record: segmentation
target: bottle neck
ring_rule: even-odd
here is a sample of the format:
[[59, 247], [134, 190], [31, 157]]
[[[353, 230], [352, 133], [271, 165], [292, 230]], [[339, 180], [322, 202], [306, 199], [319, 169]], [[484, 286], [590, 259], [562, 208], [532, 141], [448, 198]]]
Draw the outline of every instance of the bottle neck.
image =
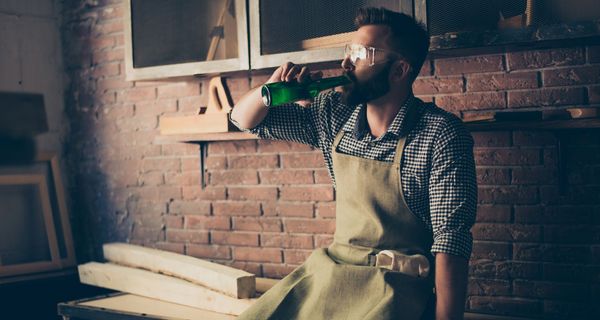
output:
[[351, 81], [347, 76], [343, 75], [341, 76], [331, 77], [327, 78], [323, 78], [315, 81], [308, 84], [309, 88], [313, 88], [322, 90], [350, 83]]

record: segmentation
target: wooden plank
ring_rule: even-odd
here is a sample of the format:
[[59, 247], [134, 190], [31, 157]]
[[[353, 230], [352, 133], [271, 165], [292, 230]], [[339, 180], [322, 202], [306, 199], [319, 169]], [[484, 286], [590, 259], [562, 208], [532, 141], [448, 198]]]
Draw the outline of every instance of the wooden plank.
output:
[[116, 313], [129, 312], [139, 314], [144, 314], [148, 317], [188, 320], [200, 319], [223, 320], [235, 319], [235, 316], [215, 312], [176, 304], [140, 296], [129, 294], [120, 294], [115, 296], [105, 297], [79, 303], [78, 305], [83, 306], [99, 308], [110, 310]]
[[207, 114], [204, 114], [188, 116], [161, 116], [159, 126], [161, 135], [184, 134], [209, 133], [228, 132], [232, 126], [229, 121], [227, 113], [211, 113]]
[[279, 280], [278, 279], [274, 279], [258, 277], [256, 279], [256, 291], [260, 293], [264, 293], [274, 286]]
[[105, 264], [92, 262], [78, 266], [80, 280], [82, 283], [125, 292], [160, 300], [226, 314], [239, 315], [251, 305], [257, 299], [237, 299], [195, 284], [188, 281], [139, 269], [107, 263]]
[[188, 256], [160, 250], [133, 245], [122, 243], [113, 243], [103, 245], [104, 256], [108, 261], [127, 266], [146, 269], [155, 272], [166, 274], [192, 282], [212, 289], [218, 291], [235, 298], [252, 298], [255, 294], [255, 277], [253, 274], [237, 269]]

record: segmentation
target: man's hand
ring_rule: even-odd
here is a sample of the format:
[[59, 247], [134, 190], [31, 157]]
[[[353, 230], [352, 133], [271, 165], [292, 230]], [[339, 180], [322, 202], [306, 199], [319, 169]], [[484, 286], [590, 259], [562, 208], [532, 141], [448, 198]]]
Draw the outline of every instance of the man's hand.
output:
[[[279, 67], [275, 71], [267, 82], [267, 83], [280, 82], [291, 82], [296, 81], [300, 83], [308, 83], [320, 79], [323, 75], [321, 71], [311, 73], [307, 66], [302, 66], [296, 65], [291, 62], [287, 62]], [[296, 101], [296, 103], [306, 107], [308, 105], [313, 102], [312, 99]]]
[[437, 253], [435, 257], [436, 265], [435, 270], [435, 281], [437, 301], [436, 306], [436, 320], [448, 320], [463, 319], [464, 315], [464, 308], [466, 297], [466, 293], [468, 274], [468, 260], [462, 257], [443, 253]]

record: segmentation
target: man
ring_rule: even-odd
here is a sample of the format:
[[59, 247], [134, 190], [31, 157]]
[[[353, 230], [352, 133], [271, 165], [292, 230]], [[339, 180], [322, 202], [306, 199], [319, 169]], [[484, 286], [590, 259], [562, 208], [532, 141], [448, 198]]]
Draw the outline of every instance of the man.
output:
[[[412, 85], [427, 55], [430, 40], [426, 31], [409, 16], [379, 8], [359, 9], [355, 22], [358, 28], [351, 43], [347, 45], [342, 68], [353, 81], [341, 93], [333, 91], [321, 94], [306, 107], [296, 104], [268, 108], [263, 104], [259, 90], [250, 91], [234, 107], [230, 117], [237, 126], [267, 139], [281, 139], [308, 144], [322, 150], [336, 190], [336, 230], [333, 243], [326, 249], [318, 249], [300, 266], [260, 298], [240, 319], [434, 319], [463, 319], [469, 258], [472, 245], [471, 228], [475, 220], [476, 204], [476, 185], [472, 138], [458, 118], [432, 104], [426, 104], [412, 95]], [[268, 81], [310, 81], [320, 77], [321, 73], [310, 73], [307, 67], [286, 63], [277, 69]], [[380, 256], [385, 252], [399, 261], [421, 261], [408, 271], [379, 265]]]

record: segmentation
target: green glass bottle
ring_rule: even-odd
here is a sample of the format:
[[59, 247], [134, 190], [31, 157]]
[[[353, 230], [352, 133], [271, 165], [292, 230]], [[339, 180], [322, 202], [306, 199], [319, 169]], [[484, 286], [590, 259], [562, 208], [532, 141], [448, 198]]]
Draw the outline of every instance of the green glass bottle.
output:
[[293, 82], [278, 82], [262, 85], [261, 92], [264, 104], [268, 107], [276, 106], [300, 100], [314, 98], [321, 91], [350, 83], [351, 81], [346, 75], [320, 79], [306, 84], [302, 84], [295, 81]]

